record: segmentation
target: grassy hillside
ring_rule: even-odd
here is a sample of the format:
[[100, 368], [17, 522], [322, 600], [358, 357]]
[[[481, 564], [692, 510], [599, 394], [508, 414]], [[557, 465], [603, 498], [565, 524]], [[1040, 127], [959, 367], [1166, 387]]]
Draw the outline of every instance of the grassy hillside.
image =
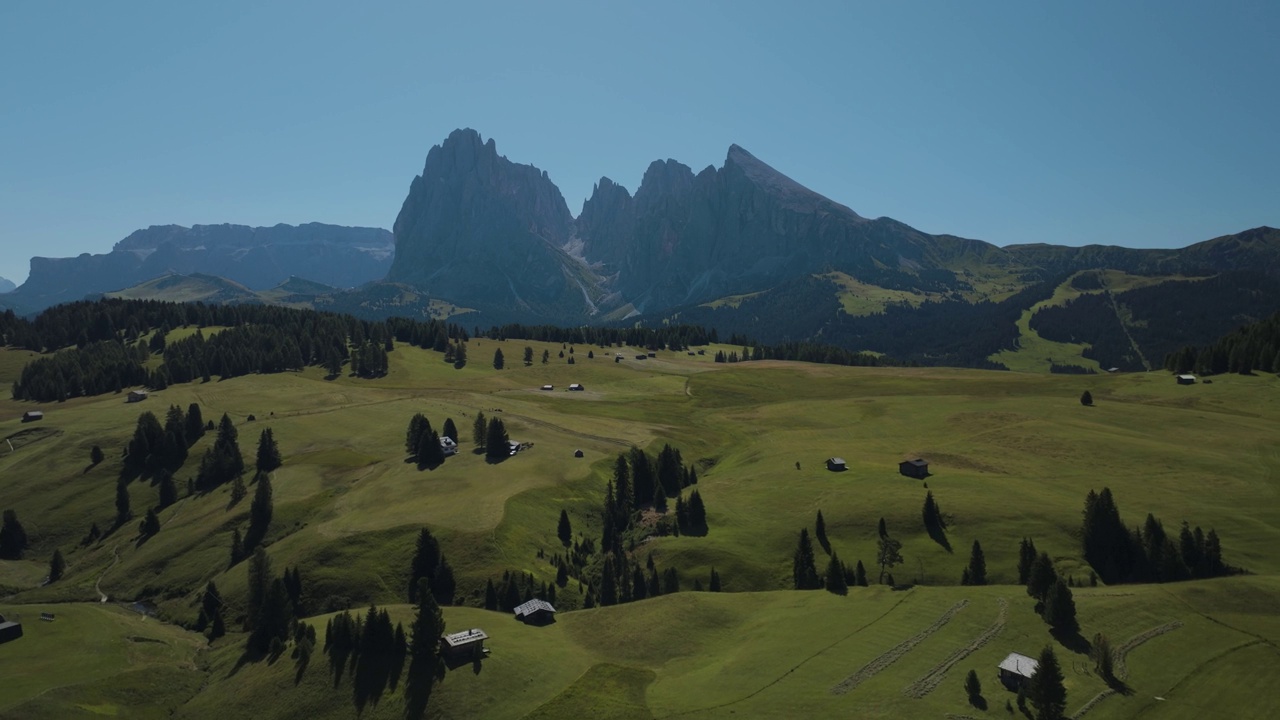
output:
[[[121, 451], [139, 412], [199, 402], [205, 418], [232, 417], [249, 460], [261, 428], [271, 427], [286, 461], [273, 477], [276, 515], [266, 540], [275, 568], [299, 567], [310, 608], [393, 604], [393, 617], [408, 624], [412, 610], [403, 605], [414, 538], [424, 524], [436, 534], [457, 575], [461, 607], [446, 610], [449, 628], [485, 627], [494, 653], [479, 667], [452, 671], [431, 702], [441, 717], [564, 717], [602, 706], [610, 717], [934, 716], [971, 713], [959, 685], [970, 667], [978, 670], [996, 715], [1013, 696], [997, 688], [993, 666], [1011, 650], [1031, 654], [1052, 640], [1016, 579], [1017, 540], [1028, 535], [1055, 558], [1060, 572], [1083, 582], [1089, 573], [1078, 558], [1080, 512], [1086, 492], [1110, 485], [1128, 525], [1154, 512], [1174, 532], [1183, 520], [1219, 531], [1226, 560], [1253, 576], [1174, 585], [1081, 589], [1076, 594], [1084, 636], [1105, 631], [1115, 645], [1172, 621], [1183, 625], [1136, 648], [1128, 658], [1130, 694], [1103, 699], [1088, 717], [1193, 717], [1196, 709], [1224, 707], [1240, 718], [1260, 706], [1231, 691], [1278, 671], [1280, 542], [1280, 444], [1274, 436], [1280, 386], [1274, 376], [1218, 377], [1212, 385], [1178, 386], [1164, 373], [1079, 377], [934, 369], [867, 369], [768, 362], [717, 365], [707, 356], [662, 352], [654, 360], [613, 362], [614, 349], [574, 347], [574, 366], [558, 357], [562, 345], [480, 339], [469, 343], [470, 364], [458, 371], [433, 352], [398, 346], [384, 379], [325, 378], [320, 370], [173, 386], [136, 405], [115, 394], [40, 405], [0, 400], [0, 437], [14, 438], [15, 451], [0, 443], [0, 507], [15, 509], [33, 543], [24, 561], [0, 561], [0, 613], [34, 617], [49, 603], [146, 599], [169, 621], [193, 622], [202, 585], [215, 579], [234, 617], [244, 608], [246, 568], [228, 566], [232, 530], [247, 526], [248, 498], [232, 506], [227, 487], [161, 510], [161, 533], [140, 543], [135, 521], [83, 546], [90, 524], [111, 528]], [[485, 581], [510, 568], [550, 581], [555, 571], [538, 553], [559, 551], [555, 521], [564, 507], [577, 534], [598, 538], [604, 486], [615, 455], [633, 445], [655, 449], [666, 441], [697, 465], [711, 530], [707, 536], [653, 538], [636, 551], [680, 572], [685, 590], [717, 569], [725, 594], [684, 593], [611, 608], [564, 612], [554, 626], [531, 629], [477, 608]], [[292, 660], [240, 664], [241, 639], [232, 635], [174, 665], [184, 680], [130, 692], [195, 719], [258, 706], [279, 717], [350, 717], [350, 686], [330, 687], [319, 652], [296, 686]], [[903, 542], [905, 562], [892, 573], [913, 590], [857, 589], [847, 597], [788, 591], [796, 535], [820, 509], [839, 557], [873, 568], [878, 518]], [[462, 432], [465, 450], [435, 470], [419, 470], [404, 457], [404, 430], [414, 412], [424, 412], [437, 429], [451, 416]], [[470, 424], [478, 411], [503, 418], [512, 437], [533, 447], [497, 465], [469, 452]], [[897, 461], [918, 455], [932, 461], [928, 485], [949, 520], [945, 546], [926, 535], [920, 516], [925, 484], [897, 475]], [[1003, 597], [1009, 609], [993, 639], [949, 670], [937, 689], [918, 699], [902, 691], [995, 624]], [[70, 704], [122, 703], [100, 685], [82, 684], [61, 706], [32, 705], [41, 689], [0, 702], [34, 717], [55, 716]], [[1073, 710], [1104, 689], [1087, 660], [1060, 646]], [[966, 600], [947, 623], [914, 643], [897, 661], [840, 694], [831, 690]], [[200, 637], [108, 605], [63, 605], [92, 619], [105, 612], [172, 633], [172, 648]], [[974, 539], [984, 546], [993, 588], [958, 587]], [[2, 648], [59, 657], [70, 651], [33, 631]], [[135, 517], [157, 502], [157, 490], [144, 478], [129, 484]], [[55, 547], [68, 558], [66, 578], [40, 588]], [[2, 351], [0, 382], [11, 383], [28, 354]], [[177, 477], [183, 486], [212, 438], [204, 438]], [[518, 362], [526, 345], [551, 352], [549, 364]], [[366, 716], [399, 716], [394, 692]], [[582, 603], [572, 580], [557, 604], [569, 611]], [[101, 642], [126, 648], [131, 630], [111, 630]], [[822, 460], [844, 456], [851, 470], [830, 474]], [[37, 407], [47, 414], [39, 424], [21, 424], [22, 411]], [[117, 674], [137, 669], [114, 655], [103, 667]], [[96, 443], [107, 451], [107, 461], [91, 467], [88, 450]], [[489, 361], [500, 347], [508, 369], [495, 372]], [[1077, 399], [1088, 388], [1097, 406], [1082, 408]]]

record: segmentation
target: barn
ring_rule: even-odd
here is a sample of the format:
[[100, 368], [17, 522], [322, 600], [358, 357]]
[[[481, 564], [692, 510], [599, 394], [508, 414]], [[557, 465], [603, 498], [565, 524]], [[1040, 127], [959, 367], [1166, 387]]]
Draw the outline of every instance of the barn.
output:
[[131, 390], [127, 395], [127, 402], [131, 403], [143, 401], [148, 398], [148, 392], [144, 390]]
[[841, 472], [847, 469], [846, 461], [842, 458], [838, 457], [831, 457], [826, 460], [827, 469], [834, 472]]
[[1, 644], [23, 637], [22, 625], [18, 622], [6, 621], [4, 617], [0, 615], [0, 644]]
[[1006, 688], [1016, 691], [1025, 685], [1032, 677], [1038, 669], [1038, 661], [1018, 653], [1010, 653], [998, 666], [999, 678]]
[[1180, 374], [1175, 377], [1178, 385], [1190, 385], [1195, 384], [1197, 379], [1195, 375], [1189, 374]]
[[534, 599], [517, 606], [514, 610], [515, 618], [527, 624], [536, 625], [544, 625], [554, 622], [555, 608], [549, 603], [540, 599]]
[[441, 652], [447, 658], [460, 658], [471, 657], [478, 653], [484, 652], [483, 644], [488, 636], [482, 629], [474, 628], [455, 633], [443, 635], [441, 639]]
[[567, 388], [571, 391], [584, 391], [584, 386], [579, 383], [573, 383]]
[[902, 475], [918, 479], [923, 479], [929, 476], [928, 462], [919, 458], [904, 461], [899, 464], [899, 470]]
[[24, 412], [22, 419], [23, 423], [38, 421], [43, 419], [44, 415], [43, 411], [34, 410]]

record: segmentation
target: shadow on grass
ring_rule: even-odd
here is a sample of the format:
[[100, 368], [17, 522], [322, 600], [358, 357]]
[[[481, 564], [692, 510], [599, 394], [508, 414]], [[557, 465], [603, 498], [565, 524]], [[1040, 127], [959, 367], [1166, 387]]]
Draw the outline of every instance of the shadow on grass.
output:
[[953, 550], [946, 535], [945, 531], [942, 527], [934, 526], [927, 527], [929, 537], [947, 552], [952, 554]]
[[988, 710], [988, 701], [981, 695], [973, 695], [975, 696], [970, 696], [968, 700], [971, 706], [979, 710], [984, 711]]
[[1050, 632], [1054, 639], [1066, 649], [1074, 653], [1088, 655], [1092, 648], [1091, 643], [1079, 633], [1078, 629], [1068, 629], [1052, 628]]

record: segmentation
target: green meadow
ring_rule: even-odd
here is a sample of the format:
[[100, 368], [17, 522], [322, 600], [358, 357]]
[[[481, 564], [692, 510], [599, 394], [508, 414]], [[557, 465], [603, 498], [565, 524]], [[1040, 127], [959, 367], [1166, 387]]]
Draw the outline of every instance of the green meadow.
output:
[[[1165, 373], [1076, 376], [944, 369], [854, 368], [775, 362], [715, 364], [711, 356], [666, 352], [640, 362], [635, 348], [574, 347], [541, 343], [479, 339], [468, 343], [470, 363], [456, 370], [435, 353], [398, 345], [383, 379], [326, 378], [320, 369], [172, 386], [135, 405], [116, 394], [37, 405], [0, 399], [0, 491], [0, 507], [16, 510], [33, 544], [22, 561], [0, 561], [0, 614], [22, 616], [25, 637], [0, 646], [0, 715], [8, 717], [353, 717], [350, 684], [335, 687], [319, 650], [301, 675], [287, 653], [275, 662], [242, 662], [243, 635], [235, 632], [213, 643], [181, 627], [194, 621], [202, 587], [213, 579], [235, 617], [245, 605], [246, 566], [228, 567], [232, 532], [247, 526], [249, 498], [232, 505], [229, 488], [187, 497], [184, 486], [212, 437], [199, 440], [178, 477], [181, 500], [159, 513], [162, 530], [143, 543], [133, 522], [84, 544], [90, 525], [111, 530], [121, 453], [140, 412], [199, 402], [206, 420], [230, 415], [250, 461], [261, 428], [271, 427], [285, 459], [273, 476], [275, 515], [266, 541], [275, 570], [297, 566], [312, 607], [387, 606], [406, 627], [413, 616], [405, 595], [414, 538], [424, 524], [438, 537], [457, 577], [459, 604], [444, 611], [449, 630], [483, 627], [493, 653], [481, 663], [452, 670], [431, 699], [431, 714], [446, 718], [891, 717], [1011, 717], [994, 666], [1011, 651], [1032, 655], [1053, 642], [1065, 671], [1070, 714], [1107, 689], [1087, 656], [1055, 642], [1016, 580], [1018, 541], [1029, 536], [1055, 559], [1058, 572], [1086, 585], [1089, 571], [1079, 558], [1079, 529], [1085, 493], [1110, 486], [1126, 524], [1137, 525], [1151, 512], [1175, 534], [1183, 521], [1218, 530], [1225, 560], [1249, 574], [1189, 583], [1075, 589], [1082, 634], [1106, 633], [1114, 647], [1173, 622], [1177, 627], [1135, 645], [1125, 658], [1128, 692], [1098, 699], [1088, 718], [1271, 717], [1279, 706], [1280, 638], [1280, 439], [1280, 380], [1272, 376], [1221, 376], [1208, 385], [1179, 386]], [[684, 591], [718, 571], [724, 593], [683, 592], [619, 606], [585, 610], [575, 580], [559, 593], [556, 624], [528, 628], [504, 614], [478, 609], [486, 581], [512, 569], [551, 582], [556, 570], [538, 554], [560, 552], [555, 521], [567, 509], [575, 535], [598, 538], [604, 489], [616, 455], [635, 445], [654, 452], [669, 442], [697, 467], [711, 529], [706, 537], [651, 537], [633, 552], [680, 573]], [[796, 537], [822, 510], [832, 547], [848, 564], [862, 560], [874, 585], [843, 596], [789, 590]], [[432, 471], [405, 461], [404, 428], [419, 411], [438, 429], [449, 416], [460, 428], [463, 451]], [[532, 446], [497, 465], [471, 452], [470, 428], [477, 412], [502, 418], [512, 439]], [[896, 463], [915, 456], [931, 461], [928, 485], [948, 522], [944, 545], [929, 537], [921, 520], [926, 483], [899, 476]], [[874, 584], [878, 519], [903, 543], [904, 563], [890, 570], [901, 590]], [[974, 539], [984, 547], [991, 586], [959, 586]], [[135, 518], [157, 503], [157, 489], [144, 477], [128, 486]], [[0, 382], [11, 383], [31, 353], [0, 350]], [[970, 707], [961, 684], [970, 668], [982, 679], [987, 710]], [[401, 697], [392, 691], [361, 717], [401, 717]], [[65, 578], [42, 586], [55, 547], [67, 558]], [[125, 607], [141, 598], [160, 616], [146, 619]], [[843, 457], [849, 470], [829, 473], [823, 461]], [[46, 412], [38, 424], [19, 421], [30, 408]], [[106, 462], [89, 464], [94, 444], [106, 450]], [[534, 365], [519, 362], [526, 344], [534, 349]], [[507, 369], [490, 365], [500, 347]], [[1096, 405], [1080, 406], [1086, 389]]]

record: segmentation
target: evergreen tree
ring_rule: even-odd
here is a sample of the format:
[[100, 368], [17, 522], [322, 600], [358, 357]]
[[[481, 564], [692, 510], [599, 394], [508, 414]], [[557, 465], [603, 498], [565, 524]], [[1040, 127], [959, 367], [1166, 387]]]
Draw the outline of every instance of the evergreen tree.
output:
[[1035, 720], [1060, 720], [1063, 716], [1066, 704], [1066, 691], [1062, 672], [1052, 646], [1046, 646], [1039, 656], [1037, 670], [1030, 680], [1027, 690], [1027, 699], [1036, 711]]
[[1075, 633], [1078, 629], [1075, 605], [1071, 591], [1067, 584], [1059, 577], [1046, 595], [1044, 602], [1043, 617], [1049, 625], [1060, 632], [1069, 633]]
[[189, 444], [193, 444], [203, 436], [205, 431], [204, 426], [204, 422], [200, 406], [196, 403], [191, 403], [188, 408], [185, 417], [184, 436]]
[[541, 364], [548, 364], [550, 355], [549, 354], [549, 350], [545, 349], [544, 350], [541, 357]]
[[708, 526], [705, 507], [700, 495], [699, 491], [695, 489], [690, 494], [688, 509], [688, 521], [690, 534], [706, 534], [708, 531]]
[[569, 547], [572, 542], [572, 531], [570, 521], [566, 510], [562, 509], [559, 520], [558, 527], [558, 536], [561, 542], [565, 547]]
[[92, 446], [90, 453], [90, 459], [92, 464], [96, 466], [105, 460], [105, 455], [102, 449], [99, 445], [96, 444]]
[[421, 581], [425, 579], [429, 582], [435, 575], [440, 563], [441, 553], [439, 544], [427, 527], [422, 527], [416, 542], [415, 552], [411, 564], [408, 589], [410, 602], [417, 602], [416, 592]]
[[886, 521], [882, 516], [878, 522], [878, 537], [882, 539], [888, 537]]
[[249, 525], [245, 535], [245, 552], [252, 551], [259, 546], [266, 536], [270, 524], [273, 518], [273, 490], [269, 475], [262, 473], [258, 475], [254, 498], [250, 506], [249, 515]]
[[256, 460], [256, 469], [262, 473], [269, 473], [282, 466], [282, 458], [277, 444], [273, 436], [272, 430], [268, 427], [263, 429], [259, 439]]
[[616, 571], [612, 554], [605, 556], [601, 577], [601, 585], [599, 603], [602, 606], [610, 606], [618, 603], [617, 580]]
[[1027, 584], [1032, 566], [1036, 560], [1037, 554], [1034, 543], [1030, 538], [1024, 537], [1020, 544], [1019, 553], [1018, 576], [1020, 584]]
[[498, 610], [498, 599], [496, 589], [491, 578], [487, 580], [485, 594], [484, 607], [485, 609], [494, 611]]
[[0, 526], [0, 559], [11, 560], [17, 560], [22, 558], [23, 552], [28, 548], [28, 537], [14, 510], [8, 509], [3, 512], [3, 522]]
[[970, 703], [976, 706], [979, 704], [982, 692], [981, 684], [976, 671], [971, 669], [967, 675], [964, 684], [964, 688]]
[[523, 353], [523, 361], [524, 365], [528, 366], [533, 364], [533, 356], [534, 352], [531, 346], [525, 346]]
[[160, 523], [154, 509], [148, 509], [144, 519], [140, 522], [139, 529], [141, 535], [145, 537], [149, 537], [158, 533], [160, 529]]
[[450, 438], [456, 445], [459, 440], [459, 435], [458, 430], [452, 418], [446, 418], [441, 433], [442, 436]]
[[793, 557], [793, 585], [796, 590], [810, 590], [822, 587], [822, 582], [816, 570], [814, 553], [807, 528], [803, 528], [800, 533], [797, 548]]
[[1087, 390], [1081, 394], [1080, 401], [1083, 406], [1093, 406], [1093, 399], [1091, 393]]
[[264, 615], [269, 594], [275, 577], [272, 570], [270, 558], [263, 547], [258, 546], [253, 552], [249, 560], [247, 569], [248, 579], [248, 595], [246, 613], [246, 630], [253, 631], [263, 626], [262, 620]]
[[855, 580], [855, 584], [860, 587], [867, 587], [868, 585], [865, 568], [861, 560], [858, 560], [854, 572]]
[[485, 450], [487, 439], [488, 426], [483, 412], [477, 412], [475, 420], [473, 424], [473, 442], [477, 450]]
[[1114, 669], [1114, 655], [1109, 638], [1100, 632], [1094, 636], [1091, 646], [1090, 653], [1095, 662], [1095, 670], [1100, 677], [1109, 684], [1115, 682]]
[[406, 718], [414, 720], [423, 716], [434, 684], [443, 680], [446, 668], [439, 655], [440, 639], [445, 630], [445, 623], [441, 612], [429, 588], [424, 585], [416, 593], [419, 599], [414, 621], [410, 628], [408, 653], [410, 661], [406, 682]]
[[65, 560], [59, 549], [55, 549], [50, 562], [48, 577], [48, 582], [52, 583], [61, 579], [64, 573], [66, 566]]
[[939, 507], [934, 499], [931, 491], [927, 491], [925, 500], [922, 512], [924, 525], [927, 532], [933, 535], [939, 534], [945, 528], [945, 524]]
[[493, 366], [495, 370], [502, 370], [504, 367], [504, 357], [501, 348], [495, 350], [493, 361]]
[[1058, 579], [1052, 560], [1047, 554], [1042, 552], [1037, 557], [1028, 575], [1027, 590], [1028, 595], [1039, 600], [1043, 601]]
[[824, 584], [827, 591], [838, 595], [847, 595], [848, 591], [848, 584], [845, 576], [844, 569], [838, 558], [837, 554], [833, 551], [830, 556], [826, 571]]
[[968, 570], [969, 585], [987, 585], [985, 557], [979, 541], [975, 540], [972, 547], [971, 556], [967, 570]]
[[233, 532], [230, 554], [230, 565], [233, 566], [245, 558], [245, 552], [242, 537], [238, 527]]
[[504, 424], [501, 419], [495, 417], [489, 420], [485, 442], [486, 456], [490, 458], [499, 458], [506, 457], [510, 454], [509, 439]]
[[130, 504], [130, 495], [128, 489], [127, 483], [120, 480], [117, 484], [115, 505], [116, 507], [116, 522], [117, 526], [122, 526], [132, 518], [132, 514]]
[[175, 468], [180, 467], [188, 457], [188, 443], [185, 432], [185, 418], [180, 406], [172, 405], [167, 411], [164, 429], [164, 436], [161, 446], [161, 462], [168, 467]]
[[243, 481], [242, 476], [237, 475], [233, 478], [230, 493], [230, 501], [233, 506], [239, 503], [247, 495], [247, 489]]
[[708, 588], [709, 592], [721, 592], [721, 578], [713, 566], [710, 572], [710, 576]]

